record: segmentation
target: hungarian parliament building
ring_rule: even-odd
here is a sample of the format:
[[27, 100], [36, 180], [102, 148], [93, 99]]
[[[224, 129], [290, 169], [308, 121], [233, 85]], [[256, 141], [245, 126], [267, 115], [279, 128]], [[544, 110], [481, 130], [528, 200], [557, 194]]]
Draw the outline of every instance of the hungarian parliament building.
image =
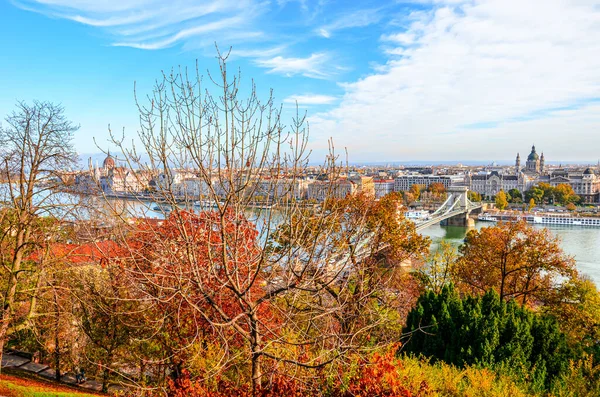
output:
[[538, 155], [533, 145], [531, 151], [525, 163], [525, 167], [521, 166], [520, 154], [516, 158], [514, 172], [501, 172], [495, 171], [485, 174], [466, 175], [467, 183], [471, 190], [479, 193], [485, 197], [493, 197], [501, 190], [507, 192], [512, 189], [516, 189], [523, 193], [539, 183], [547, 183], [553, 186], [564, 184], [569, 184], [578, 195], [587, 203], [600, 203], [600, 177], [590, 168], [580, 171], [561, 169], [546, 170], [544, 154]]

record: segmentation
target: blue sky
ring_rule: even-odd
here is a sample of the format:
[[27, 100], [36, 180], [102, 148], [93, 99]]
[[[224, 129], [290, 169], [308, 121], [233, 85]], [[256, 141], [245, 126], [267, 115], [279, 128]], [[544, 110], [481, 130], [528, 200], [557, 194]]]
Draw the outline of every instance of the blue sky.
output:
[[512, 159], [518, 150], [523, 155], [534, 141], [550, 161], [597, 161], [600, 154], [600, 7], [597, 0], [416, 0], [412, 1], [258, 0], [166, 1], [152, 0], [6, 0], [0, 3], [0, 115], [9, 114], [17, 100], [47, 100], [63, 103], [70, 118], [81, 126], [74, 143], [81, 153], [97, 152], [96, 143], [106, 148], [107, 127], [135, 136], [137, 112], [133, 98], [134, 80], [140, 93], [148, 92], [162, 71], [179, 65], [193, 67], [197, 58], [202, 69], [215, 67], [214, 41], [222, 48], [233, 47], [232, 63], [247, 79], [254, 78], [262, 94], [272, 87], [289, 116], [295, 100], [309, 113], [311, 127], [311, 148], [319, 159], [331, 136], [338, 147], [348, 147], [351, 161], [478, 160], [483, 162]]

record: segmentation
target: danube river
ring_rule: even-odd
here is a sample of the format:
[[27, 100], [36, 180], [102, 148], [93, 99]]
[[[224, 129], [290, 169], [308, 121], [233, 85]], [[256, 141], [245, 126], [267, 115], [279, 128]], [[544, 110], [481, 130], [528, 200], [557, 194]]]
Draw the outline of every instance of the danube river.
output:
[[[563, 250], [569, 255], [573, 256], [577, 263], [577, 267], [580, 272], [587, 275], [600, 287], [600, 228], [573, 227], [561, 226], [548, 226], [549, 230], [560, 239]], [[132, 213], [136, 216], [164, 218], [165, 212], [151, 210], [157, 205], [153, 203], [143, 203], [132, 200], [112, 199], [107, 201], [96, 197], [88, 197], [88, 204], [100, 212], [102, 207], [110, 207], [109, 213], [116, 210]], [[421, 233], [432, 238], [431, 252], [435, 251], [440, 241], [445, 240], [457, 246], [463, 242], [468, 228], [452, 226], [441, 226], [437, 224], [424, 229]], [[476, 222], [475, 228], [479, 228], [493, 225], [488, 222]], [[251, 212], [255, 217], [260, 215], [251, 210]]]
[[[556, 236], [559, 237], [562, 247], [565, 253], [574, 257], [577, 263], [577, 267], [580, 272], [587, 275], [600, 287], [600, 228], [571, 227], [551, 226], [547, 228]], [[432, 241], [431, 251], [434, 251], [441, 240], [445, 240], [457, 246], [461, 244], [465, 237], [466, 233], [469, 229], [465, 227], [447, 226], [442, 226], [436, 224], [422, 231], [422, 234], [431, 237]], [[475, 228], [479, 228], [493, 225], [488, 222], [477, 222]]]

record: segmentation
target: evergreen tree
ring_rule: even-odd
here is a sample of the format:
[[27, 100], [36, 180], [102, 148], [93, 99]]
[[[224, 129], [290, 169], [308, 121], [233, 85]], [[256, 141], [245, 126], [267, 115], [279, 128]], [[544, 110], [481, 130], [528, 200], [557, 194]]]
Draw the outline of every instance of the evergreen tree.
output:
[[416, 306], [409, 314], [405, 331], [409, 337], [403, 348], [403, 352], [419, 354], [459, 366], [478, 365], [493, 368], [504, 368], [531, 381], [535, 384], [548, 387], [552, 380], [567, 370], [569, 362], [573, 355], [566, 343], [565, 335], [559, 330], [557, 322], [553, 317], [537, 314], [513, 301], [503, 302], [496, 292], [490, 291], [481, 297], [466, 296], [462, 299], [452, 285], [444, 287], [439, 295], [429, 291], [420, 297]]

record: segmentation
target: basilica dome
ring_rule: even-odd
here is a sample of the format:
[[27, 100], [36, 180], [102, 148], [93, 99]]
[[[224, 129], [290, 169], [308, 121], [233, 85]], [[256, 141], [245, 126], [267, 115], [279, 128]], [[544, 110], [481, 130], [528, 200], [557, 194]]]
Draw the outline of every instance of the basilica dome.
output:
[[539, 158], [538, 154], [536, 153], [535, 146], [532, 146], [532, 150], [527, 159], [529, 161], [537, 161]]

